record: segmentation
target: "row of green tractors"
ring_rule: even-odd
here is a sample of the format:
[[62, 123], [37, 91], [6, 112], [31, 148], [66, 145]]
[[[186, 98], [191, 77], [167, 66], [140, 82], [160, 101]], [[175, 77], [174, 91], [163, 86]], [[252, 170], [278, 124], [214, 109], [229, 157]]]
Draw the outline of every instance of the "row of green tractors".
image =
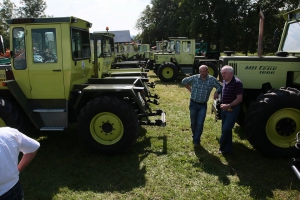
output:
[[89, 33], [92, 23], [75, 17], [63, 17], [61, 18], [46, 18], [12, 19], [6, 21], [10, 26], [10, 36], [11, 64], [0, 65], [1, 84], [0, 89], [0, 126], [10, 126], [26, 133], [27, 127], [32, 126], [41, 131], [63, 131], [73, 122], [77, 123], [79, 136], [84, 143], [94, 151], [107, 154], [113, 154], [123, 152], [129, 149], [136, 141], [139, 133], [140, 125], [166, 126], [165, 112], [160, 109], [152, 110], [149, 103], [157, 103], [158, 96], [149, 93], [154, 84], [149, 82], [146, 71], [140, 68], [133, 68], [138, 62], [123, 63], [128, 69], [120, 69], [112, 62], [115, 58], [113, 36], [106, 33]]
[[[139, 61], [114, 62], [116, 57], [113, 36], [107, 32], [88, 32], [92, 23], [73, 17], [63, 18], [33, 19], [18, 19], [6, 20], [10, 25], [11, 65], [0, 65], [1, 84], [0, 89], [0, 124], [15, 127], [23, 131], [30, 121], [38, 130], [65, 130], [70, 122], [77, 122], [81, 138], [93, 149], [100, 152], [109, 153], [121, 152], [131, 146], [136, 140], [138, 133], [138, 127], [142, 125], [150, 125], [165, 126], [165, 112], [159, 109], [154, 111], [150, 108], [150, 103], [157, 103], [158, 96], [149, 92], [155, 85], [149, 82], [146, 69], [138, 67]], [[296, 141], [296, 135], [300, 128], [300, 106], [299, 102], [300, 94], [300, 71], [298, 66], [300, 62], [300, 37], [295, 37], [299, 31], [298, 24], [300, 8], [284, 15], [286, 21], [278, 50], [275, 56], [262, 56], [260, 47], [258, 56], [222, 56], [218, 59], [211, 59], [195, 55], [195, 40], [182, 37], [169, 37], [166, 50], [156, 51], [149, 51], [149, 58], [152, 62], [154, 71], [162, 81], [174, 81], [180, 73], [185, 74], [195, 74], [202, 63], [208, 65], [210, 74], [221, 79], [219, 75], [220, 68], [225, 65], [232, 65], [235, 75], [243, 81], [244, 89], [242, 108], [236, 123], [245, 127], [247, 138], [254, 148], [268, 156], [275, 156], [286, 157], [299, 156], [299, 150], [295, 147]], [[212, 109], [218, 119], [219, 113], [218, 102], [214, 102]], [[160, 116], [160, 119], [151, 120], [152, 116]], [[265, 18], [261, 15], [261, 21]]]

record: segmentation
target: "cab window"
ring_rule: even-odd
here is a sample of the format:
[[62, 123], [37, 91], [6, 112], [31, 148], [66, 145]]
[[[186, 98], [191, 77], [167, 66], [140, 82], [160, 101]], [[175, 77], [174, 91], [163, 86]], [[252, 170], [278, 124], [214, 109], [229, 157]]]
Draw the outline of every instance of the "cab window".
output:
[[89, 33], [87, 30], [83, 30], [72, 28], [71, 31], [72, 48], [72, 52], [73, 60], [79, 60], [86, 59], [91, 57], [91, 50], [90, 46]]
[[25, 39], [25, 35], [24, 28], [20, 27], [16, 27], [18, 28], [13, 28], [12, 32], [13, 36], [13, 42], [12, 46], [14, 54], [13, 55], [12, 59], [13, 67], [18, 70], [26, 69], [27, 68], [26, 63]]
[[36, 63], [57, 63], [57, 56], [56, 37], [56, 33], [54, 28], [49, 28], [51, 29], [33, 29], [31, 30], [32, 34], [32, 38], [33, 58], [33, 62]]

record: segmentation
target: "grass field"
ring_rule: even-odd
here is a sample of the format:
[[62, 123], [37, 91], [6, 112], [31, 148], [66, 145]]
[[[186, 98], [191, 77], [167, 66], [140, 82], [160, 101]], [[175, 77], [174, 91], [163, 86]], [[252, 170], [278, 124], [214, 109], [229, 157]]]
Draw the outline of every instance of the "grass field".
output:
[[160, 105], [151, 104], [152, 109], [159, 108], [166, 111], [167, 127], [144, 126], [140, 130], [140, 136], [137, 142], [129, 152], [115, 156], [97, 155], [89, 151], [78, 138], [76, 124], [70, 125], [69, 129], [63, 132], [44, 132], [32, 131], [31, 136], [39, 140], [41, 147], [35, 159], [20, 175], [20, 180], [24, 190], [26, 200], [71, 199], [147, 199], [151, 200], [166, 199], [260, 199], [276, 199], [281, 200], [300, 199], [300, 183], [292, 172], [288, 165], [289, 159], [276, 159], [266, 158], [252, 148], [243, 134], [243, 128], [236, 125], [233, 131], [234, 154], [226, 156], [217, 154], [219, 146], [217, 139], [220, 135], [220, 121], [215, 122], [214, 117], [211, 113], [211, 101], [210, 101], [206, 118], [201, 148], [195, 151], [192, 145], [188, 105], [189, 101], [189, 93], [181, 83], [181, 78], [172, 83], [162, 83], [151, 71], [150, 80], [156, 83], [155, 93], [160, 95]]

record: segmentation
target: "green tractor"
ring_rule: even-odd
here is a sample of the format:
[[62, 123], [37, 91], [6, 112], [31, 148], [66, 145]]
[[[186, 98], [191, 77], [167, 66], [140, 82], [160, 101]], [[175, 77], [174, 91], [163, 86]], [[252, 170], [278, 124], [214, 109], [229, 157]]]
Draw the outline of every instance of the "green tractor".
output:
[[[229, 65], [234, 68], [234, 75], [240, 79], [243, 83], [244, 89], [242, 107], [238, 118], [237, 123], [245, 127], [246, 135], [251, 145], [263, 154], [268, 156], [289, 157], [300, 155], [300, 151], [295, 147], [296, 141], [296, 135], [300, 128], [300, 41], [299, 30], [300, 8], [285, 14], [284, 15], [285, 23], [278, 50], [275, 56], [262, 56], [262, 49], [264, 16], [260, 10], [260, 28], [258, 48], [258, 56], [224, 56], [220, 57], [220, 66]], [[219, 113], [217, 108], [218, 103], [214, 101], [213, 112]]]
[[129, 61], [115, 62], [115, 57], [116, 57], [114, 49], [114, 34], [107, 32], [95, 32], [90, 34], [91, 48], [92, 55], [94, 67], [92, 73], [92, 78], [105, 78], [106, 80], [110, 79], [116, 81], [120, 81], [120, 79], [125, 79], [132, 82], [138, 78], [142, 85], [145, 89], [145, 93], [148, 102], [153, 103], [158, 105], [160, 103], [156, 100], [160, 97], [155, 94], [151, 94], [149, 87], [150, 88], [155, 88], [155, 84], [153, 82], [149, 82], [148, 74], [148, 70], [140, 66], [140, 61]]
[[[92, 23], [75, 17], [63, 17], [59, 18], [44, 18], [12, 19], [6, 21], [10, 26], [11, 65], [0, 65], [1, 80], [0, 91], [0, 126], [10, 126], [26, 133], [26, 127], [32, 124], [40, 131], [63, 131], [73, 122], [77, 123], [79, 136], [86, 146], [99, 153], [110, 154], [122, 153], [127, 150], [136, 142], [139, 132], [139, 127], [144, 125], [165, 126], [165, 112], [159, 109], [153, 111], [146, 99], [145, 89], [142, 84], [140, 76], [134, 79], [116, 78], [118, 79], [95, 77], [93, 60], [97, 62], [97, 56], [91, 57], [91, 46], [89, 29]], [[152, 117], [161, 116], [153, 121]]]
[[115, 45], [116, 49], [116, 60], [117, 62], [128, 61], [143, 61], [145, 57], [144, 54], [145, 51], [147, 51], [147, 49], [150, 49], [149, 44], [138, 44], [130, 43], [126, 43], [124, 44], [117, 44]]
[[210, 45], [206, 42], [202, 42], [194, 44], [196, 45], [195, 48], [195, 52], [196, 56], [204, 56], [206, 58], [210, 59], [214, 59], [218, 60], [221, 54], [220, 55], [220, 51], [215, 51], [216, 46], [214, 45]]
[[145, 53], [146, 68], [153, 71], [155, 63], [154, 62], [154, 54], [157, 53], [161, 53], [165, 51], [171, 52], [169, 51], [175, 51], [171, 48], [170, 44], [168, 40], [165, 40], [161, 41], [156, 41], [156, 46], [152, 47], [150, 50], [145, 52], [144, 55]]
[[160, 53], [154, 53], [154, 71], [163, 82], [168, 82], [176, 80], [179, 75], [183, 75], [187, 74], [191, 75], [194, 74], [199, 73], [199, 65], [207, 65], [209, 70], [209, 74], [218, 78], [219, 72], [218, 63], [220, 62], [216, 59], [210, 59], [203, 56], [195, 56], [195, 39], [189, 39], [185, 37], [169, 37], [170, 50], [164, 51]]

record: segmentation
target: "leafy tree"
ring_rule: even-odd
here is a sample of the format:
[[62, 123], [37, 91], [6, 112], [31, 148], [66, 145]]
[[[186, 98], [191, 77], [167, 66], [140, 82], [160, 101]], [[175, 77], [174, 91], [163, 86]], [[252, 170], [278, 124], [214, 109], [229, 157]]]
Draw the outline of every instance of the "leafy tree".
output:
[[21, 6], [17, 7], [11, 0], [3, 0], [0, 4], [0, 35], [2, 35], [4, 42], [5, 47], [9, 47], [9, 26], [6, 22], [5, 20], [14, 18], [29, 17], [34, 17], [36, 18], [45, 17], [44, 10], [45, 12], [46, 6], [46, 1], [42, 0], [21, 0], [20, 2]]
[[21, 17], [30, 17], [37, 18], [46, 17], [45, 13], [44, 12], [47, 7], [46, 2], [47, 1], [41, 0], [20, 0], [21, 5], [18, 9], [18, 16]]
[[179, 19], [175, 16], [178, 8], [178, 0], [163, 0], [165, 1], [157, 0], [151, 0], [152, 8], [148, 5], [142, 13], [136, 24], [136, 29], [142, 30], [141, 37], [145, 44], [146, 43], [155, 44], [155, 41], [166, 39], [171, 36], [178, 36], [177, 32], [178, 23]]
[[9, 0], [3, 0], [2, 3], [0, 1], [0, 35], [2, 35], [4, 41], [4, 45], [5, 47], [9, 47], [9, 27], [5, 20], [8, 19], [10, 19], [16, 16], [16, 5]]
[[163, 0], [151, 0], [152, 7], [147, 6], [138, 21], [136, 27], [142, 31], [140, 37], [145, 41], [150, 41], [164, 39], [168, 36], [185, 36], [196, 39], [196, 41], [204, 41], [210, 43], [216, 44], [218, 50], [222, 51], [227, 50], [232, 50], [245, 53], [247, 55], [248, 52], [253, 53], [257, 52], [257, 46], [259, 27], [258, 7], [262, 10], [265, 18], [264, 29], [264, 53], [275, 52], [278, 45], [273, 43], [274, 32], [277, 28], [281, 32], [284, 21], [281, 15], [285, 12], [295, 9], [299, 6], [298, 0], [276, 0], [272, 1], [266, 0]]

